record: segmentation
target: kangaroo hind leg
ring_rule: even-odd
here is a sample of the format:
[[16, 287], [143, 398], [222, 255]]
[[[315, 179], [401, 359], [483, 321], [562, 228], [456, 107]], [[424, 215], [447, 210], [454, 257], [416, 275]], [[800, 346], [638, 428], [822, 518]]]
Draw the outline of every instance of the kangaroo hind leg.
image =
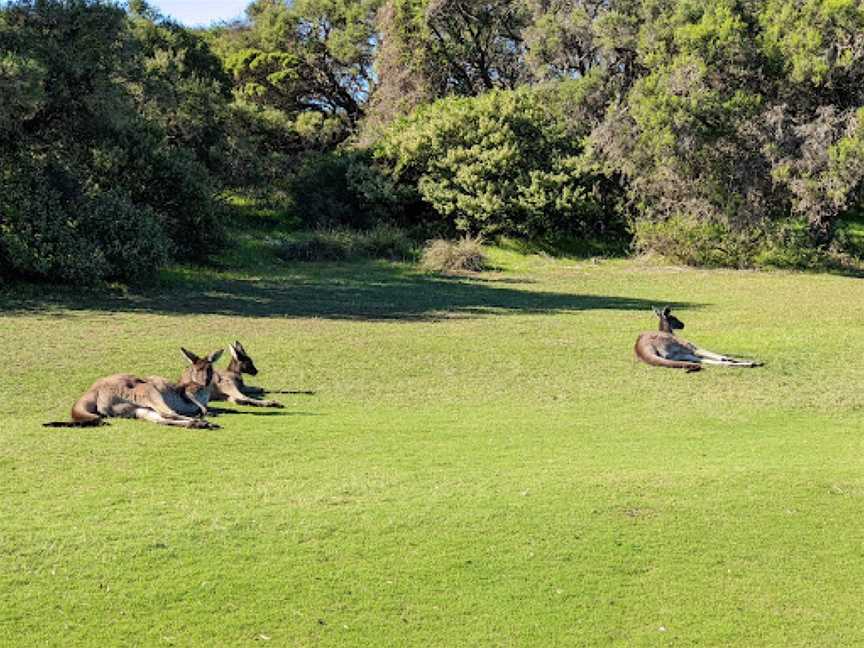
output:
[[219, 429], [219, 426], [200, 419], [196, 419], [175, 415], [165, 415], [149, 407], [142, 406], [132, 402], [123, 402], [112, 407], [111, 415], [115, 417], [124, 418], [132, 418], [147, 421], [158, 424], [179, 427], [205, 429]]
[[163, 425], [197, 429], [220, 429], [219, 425], [200, 419], [196, 419], [180, 417], [167, 417], [152, 409], [144, 407], [138, 407], [135, 411], [135, 418]]
[[704, 349], [698, 348], [695, 353], [701, 358], [704, 363], [708, 364], [726, 366], [754, 367], [761, 366], [762, 362], [736, 358], [719, 354]]

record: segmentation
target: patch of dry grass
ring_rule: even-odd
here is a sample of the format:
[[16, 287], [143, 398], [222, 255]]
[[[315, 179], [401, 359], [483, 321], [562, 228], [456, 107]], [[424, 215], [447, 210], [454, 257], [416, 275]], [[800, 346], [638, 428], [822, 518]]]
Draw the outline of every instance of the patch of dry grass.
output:
[[428, 271], [444, 273], [475, 272], [480, 272], [488, 267], [488, 258], [484, 251], [482, 237], [472, 237], [468, 235], [455, 241], [436, 239], [428, 242], [423, 250], [421, 258], [421, 267]]

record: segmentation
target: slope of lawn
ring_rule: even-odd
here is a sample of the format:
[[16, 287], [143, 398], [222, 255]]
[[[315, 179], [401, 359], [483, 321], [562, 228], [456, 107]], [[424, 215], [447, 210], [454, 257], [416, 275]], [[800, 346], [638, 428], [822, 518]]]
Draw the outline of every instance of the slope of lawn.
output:
[[[0, 387], [0, 646], [159, 645], [414, 646], [642, 645], [853, 646], [864, 640], [864, 608], [859, 604], [864, 558], [864, 282], [833, 275], [688, 270], [627, 261], [586, 261], [494, 252], [497, 271], [460, 279], [421, 274], [408, 264], [374, 263], [281, 266], [246, 247], [245, 271], [229, 256], [222, 272], [174, 269], [159, 290], [88, 292], [19, 286], [0, 295], [0, 341], [6, 357]], [[99, 376], [120, 372], [177, 377], [184, 364], [178, 347], [207, 352], [241, 339], [262, 372], [249, 382], [276, 390], [287, 409], [223, 414], [220, 431], [190, 431], [122, 420], [98, 429], [44, 429], [42, 421], [65, 418], [73, 401]], [[657, 326], [649, 306], [672, 303], [687, 326], [684, 336], [712, 350], [765, 360], [763, 369], [711, 369], [694, 375], [636, 364], [631, 349], [638, 332]]]

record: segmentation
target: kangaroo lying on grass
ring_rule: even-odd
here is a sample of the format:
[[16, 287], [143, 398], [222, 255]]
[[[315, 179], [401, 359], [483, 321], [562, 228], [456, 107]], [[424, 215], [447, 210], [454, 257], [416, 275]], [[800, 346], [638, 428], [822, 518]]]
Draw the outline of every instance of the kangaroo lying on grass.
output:
[[76, 402], [71, 411], [72, 422], [54, 422], [43, 424], [47, 427], [80, 427], [107, 424], [104, 419], [113, 417], [142, 419], [159, 424], [190, 428], [219, 429], [218, 425], [202, 420], [207, 413], [206, 405], [214, 375], [213, 363], [222, 355], [222, 349], [202, 358], [185, 349], [180, 349], [191, 365], [183, 371], [180, 382], [174, 383], [157, 376], [142, 379], [128, 374], [116, 374], [98, 380]]
[[264, 389], [245, 385], [242, 377], [243, 373], [255, 376], [258, 372], [252, 360], [238, 340], [228, 346], [232, 358], [226, 370], [216, 369], [210, 389], [209, 401], [228, 401], [236, 404], [250, 406], [282, 408], [285, 406], [274, 400], [261, 400], [254, 397], [264, 395]]
[[684, 323], [671, 314], [671, 309], [668, 305], [662, 311], [656, 308], [652, 309], [660, 319], [658, 332], [646, 332], [639, 335], [634, 349], [638, 359], [650, 365], [685, 369], [689, 372], [701, 370], [703, 364], [742, 367], [753, 367], [762, 366], [763, 362], [733, 358], [702, 349], [683, 339], [676, 337], [674, 331], [684, 329]]

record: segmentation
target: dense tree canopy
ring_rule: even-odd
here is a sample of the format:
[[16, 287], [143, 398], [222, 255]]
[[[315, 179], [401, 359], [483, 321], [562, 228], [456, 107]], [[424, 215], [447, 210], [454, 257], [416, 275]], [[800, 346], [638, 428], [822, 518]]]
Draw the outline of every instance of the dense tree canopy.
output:
[[237, 95], [245, 101], [280, 110], [293, 117], [309, 111], [342, 122], [346, 136], [363, 116], [364, 108], [375, 82], [372, 69], [376, 38], [374, 21], [380, 0], [299, 0], [289, 3], [276, 0], [256, 0], [247, 8], [247, 21], [217, 29], [215, 46], [223, 57], [227, 71], [233, 76]]

